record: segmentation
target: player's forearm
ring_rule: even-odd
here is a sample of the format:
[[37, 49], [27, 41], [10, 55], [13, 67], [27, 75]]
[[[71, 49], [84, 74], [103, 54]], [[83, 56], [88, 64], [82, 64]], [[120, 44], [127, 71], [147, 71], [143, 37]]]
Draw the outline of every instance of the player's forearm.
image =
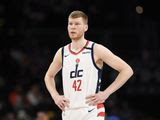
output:
[[120, 71], [114, 82], [107, 88], [106, 89], [104, 92], [107, 94], [111, 95], [113, 93], [126, 83], [126, 81], [133, 75], [133, 71], [130, 67], [126, 67], [128, 68], [121, 70], [123, 71]]
[[58, 91], [57, 93], [55, 82], [54, 77], [53, 77], [46, 75], [45, 78], [45, 83], [47, 88], [49, 92], [53, 99], [56, 95], [59, 95]]

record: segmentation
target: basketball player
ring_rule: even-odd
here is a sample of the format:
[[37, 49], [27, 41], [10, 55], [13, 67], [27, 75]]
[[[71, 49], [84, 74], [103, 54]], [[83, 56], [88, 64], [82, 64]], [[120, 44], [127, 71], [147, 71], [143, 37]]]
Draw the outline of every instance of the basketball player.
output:
[[[108, 97], [117, 90], [132, 76], [133, 72], [130, 66], [120, 58], [112, 53], [111, 51], [102, 45], [93, 42], [85, 39], [85, 33], [88, 28], [88, 18], [86, 14], [81, 11], [74, 11], [69, 14], [68, 20], [68, 33], [71, 40], [71, 43], [59, 49], [55, 55], [53, 61], [50, 66], [45, 76], [45, 83], [48, 90], [56, 105], [63, 111], [62, 116], [63, 120], [104, 120], [105, 116], [105, 110], [103, 104]], [[103, 64], [104, 63], [110, 66], [115, 70], [120, 71], [114, 82], [103, 91], [100, 91], [101, 75]], [[61, 95], [57, 92], [54, 78], [57, 73], [62, 67], [63, 89], [65, 95]]]

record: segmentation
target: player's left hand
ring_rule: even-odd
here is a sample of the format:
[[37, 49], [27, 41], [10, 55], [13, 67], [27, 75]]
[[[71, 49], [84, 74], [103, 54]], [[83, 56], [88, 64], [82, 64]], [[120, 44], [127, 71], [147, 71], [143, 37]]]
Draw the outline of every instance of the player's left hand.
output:
[[105, 101], [109, 96], [107, 95], [103, 92], [99, 92], [93, 95], [87, 96], [86, 99], [86, 103], [91, 106], [94, 106], [100, 103], [104, 103]]

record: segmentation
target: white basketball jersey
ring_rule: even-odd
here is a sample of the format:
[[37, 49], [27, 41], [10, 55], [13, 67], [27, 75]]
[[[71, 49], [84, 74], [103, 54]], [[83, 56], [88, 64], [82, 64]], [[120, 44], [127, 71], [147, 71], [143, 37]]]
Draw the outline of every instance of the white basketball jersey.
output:
[[64, 97], [70, 100], [70, 108], [76, 108], [87, 107], [89, 106], [85, 103], [86, 101], [86, 96], [95, 94], [96, 93], [100, 90], [101, 76], [102, 70], [97, 67], [94, 60], [94, 53], [93, 49], [94, 43], [91, 41], [87, 41], [85, 47], [81, 49], [78, 53], [73, 52], [71, 49], [71, 44], [69, 44], [63, 47], [62, 50], [62, 57], [63, 65], [62, 69], [63, 87]]

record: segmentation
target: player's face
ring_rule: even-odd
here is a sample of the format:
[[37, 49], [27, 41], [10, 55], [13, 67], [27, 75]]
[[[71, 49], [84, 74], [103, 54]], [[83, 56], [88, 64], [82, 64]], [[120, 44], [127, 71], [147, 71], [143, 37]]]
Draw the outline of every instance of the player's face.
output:
[[68, 33], [70, 38], [74, 40], [77, 40], [84, 36], [84, 34], [87, 30], [88, 29], [88, 25], [84, 23], [84, 21], [82, 17], [78, 17], [80, 18], [69, 18], [68, 23]]

